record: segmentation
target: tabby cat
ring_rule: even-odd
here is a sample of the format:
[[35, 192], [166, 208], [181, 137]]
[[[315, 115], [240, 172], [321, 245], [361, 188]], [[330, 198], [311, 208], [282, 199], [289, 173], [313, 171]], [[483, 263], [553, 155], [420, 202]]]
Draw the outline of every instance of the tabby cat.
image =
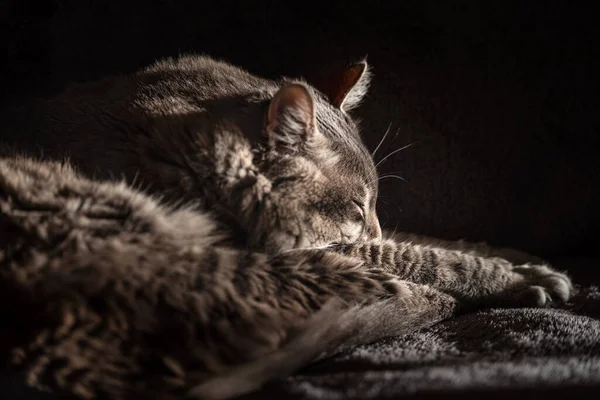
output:
[[371, 75], [365, 62], [352, 64], [317, 89], [300, 79], [265, 80], [221, 61], [202, 56], [186, 56], [161, 61], [134, 74], [76, 86], [26, 111], [27, 118], [5, 132], [5, 157], [0, 160], [0, 297], [2, 350], [10, 366], [24, 372], [31, 386], [65, 392], [81, 398], [181, 398], [223, 399], [257, 389], [269, 379], [285, 376], [313, 360], [351, 346], [429, 326], [456, 313], [482, 306], [546, 306], [554, 300], [567, 301], [572, 291], [569, 278], [543, 264], [515, 264], [500, 255], [476, 245], [448, 246], [408, 235], [384, 238], [375, 212], [378, 179], [373, 160], [361, 140], [356, 122], [348, 114], [365, 96]]

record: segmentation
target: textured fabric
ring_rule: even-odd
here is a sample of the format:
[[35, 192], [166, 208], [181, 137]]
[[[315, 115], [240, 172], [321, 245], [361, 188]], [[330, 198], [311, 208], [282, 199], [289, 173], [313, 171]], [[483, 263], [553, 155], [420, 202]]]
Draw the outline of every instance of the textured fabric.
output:
[[572, 395], [585, 394], [586, 390], [600, 393], [600, 289], [590, 283], [599, 282], [597, 263], [591, 260], [559, 261], [558, 267], [571, 270], [576, 282], [585, 283], [565, 309], [492, 309], [466, 315], [439, 324], [429, 329], [401, 337], [389, 338], [373, 344], [359, 347], [349, 352], [306, 369], [285, 381], [274, 383], [261, 392], [248, 397], [255, 398], [275, 397], [310, 399], [384, 399], [418, 395], [422, 396], [475, 395], [489, 396], [492, 389], [499, 396], [499, 390], [510, 390], [513, 395], [527, 396], [563, 390]]

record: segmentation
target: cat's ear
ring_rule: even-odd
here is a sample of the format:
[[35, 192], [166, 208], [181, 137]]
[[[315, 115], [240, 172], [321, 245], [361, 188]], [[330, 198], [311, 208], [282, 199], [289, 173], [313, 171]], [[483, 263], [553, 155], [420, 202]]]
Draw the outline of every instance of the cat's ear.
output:
[[264, 131], [268, 138], [269, 145], [276, 148], [297, 151], [315, 139], [315, 136], [318, 134], [316, 125], [315, 114], [314, 99], [306, 87], [300, 84], [287, 84], [278, 91], [269, 104]]
[[366, 94], [370, 83], [371, 75], [366, 59], [358, 62], [332, 72], [326, 77], [318, 81], [314, 86], [325, 95], [331, 104], [335, 107], [346, 112], [358, 106]]

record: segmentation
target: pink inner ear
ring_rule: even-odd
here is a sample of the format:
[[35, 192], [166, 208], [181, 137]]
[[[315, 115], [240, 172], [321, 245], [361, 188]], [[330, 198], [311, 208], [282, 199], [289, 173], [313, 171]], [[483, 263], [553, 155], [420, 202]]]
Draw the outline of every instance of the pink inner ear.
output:
[[315, 87], [325, 94], [332, 105], [339, 109], [350, 91], [360, 79], [364, 71], [365, 67], [365, 63], [360, 63], [332, 74], [326, 79], [321, 82], [316, 84]]

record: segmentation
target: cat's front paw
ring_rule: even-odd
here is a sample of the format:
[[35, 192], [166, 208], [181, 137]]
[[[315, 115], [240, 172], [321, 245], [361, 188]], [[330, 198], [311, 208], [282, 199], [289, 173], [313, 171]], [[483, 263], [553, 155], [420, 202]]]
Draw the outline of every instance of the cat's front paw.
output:
[[530, 307], [544, 307], [556, 302], [567, 302], [572, 295], [573, 287], [571, 280], [566, 274], [556, 271], [545, 265], [534, 265], [526, 264], [513, 267], [513, 273], [517, 275], [517, 282], [509, 291], [507, 300], [515, 303], [515, 305]]

